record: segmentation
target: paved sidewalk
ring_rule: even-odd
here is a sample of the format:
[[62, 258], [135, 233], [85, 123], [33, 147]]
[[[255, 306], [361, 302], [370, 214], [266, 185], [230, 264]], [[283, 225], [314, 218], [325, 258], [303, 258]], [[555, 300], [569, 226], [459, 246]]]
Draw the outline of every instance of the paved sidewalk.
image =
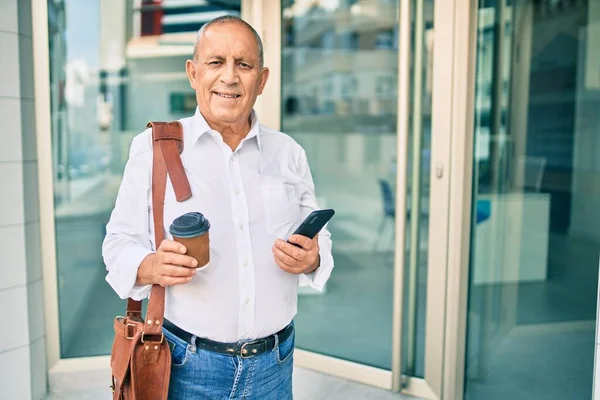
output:
[[[409, 400], [414, 398], [348, 381], [301, 368], [295, 367], [294, 380], [294, 399], [297, 400], [349, 400], [347, 399], [356, 400], [364, 399], [379, 400]], [[79, 390], [49, 395], [45, 400], [108, 400], [112, 399], [107, 384], [106, 388], [100, 387], [96, 384], [92, 384], [90, 389], [86, 390]]]

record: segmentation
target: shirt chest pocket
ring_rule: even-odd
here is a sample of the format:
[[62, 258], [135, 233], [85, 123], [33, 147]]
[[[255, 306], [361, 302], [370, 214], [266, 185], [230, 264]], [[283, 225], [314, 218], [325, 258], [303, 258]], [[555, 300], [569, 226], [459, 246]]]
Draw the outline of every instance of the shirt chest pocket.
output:
[[281, 239], [287, 239], [291, 234], [297, 225], [300, 214], [300, 200], [295, 185], [284, 182], [272, 182], [269, 181], [261, 183], [261, 191], [263, 200], [265, 229], [268, 233]]

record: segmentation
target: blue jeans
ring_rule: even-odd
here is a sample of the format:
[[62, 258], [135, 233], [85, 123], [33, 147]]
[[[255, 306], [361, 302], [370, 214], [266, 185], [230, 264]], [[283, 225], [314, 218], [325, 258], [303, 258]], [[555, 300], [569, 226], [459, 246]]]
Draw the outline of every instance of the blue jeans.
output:
[[171, 349], [172, 361], [169, 395], [169, 400], [192, 399], [222, 400], [226, 399], [263, 400], [289, 400], [293, 399], [292, 390], [293, 355], [295, 342], [295, 331], [282, 343], [277, 342], [273, 350], [254, 357], [244, 359], [240, 357], [222, 354], [196, 348], [197, 346], [187, 343], [164, 328], [165, 338], [168, 342]]

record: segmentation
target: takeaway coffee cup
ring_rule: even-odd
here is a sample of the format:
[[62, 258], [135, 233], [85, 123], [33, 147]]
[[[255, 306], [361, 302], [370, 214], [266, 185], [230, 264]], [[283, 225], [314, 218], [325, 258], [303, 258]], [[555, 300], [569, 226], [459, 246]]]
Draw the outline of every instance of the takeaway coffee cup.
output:
[[169, 230], [174, 240], [186, 246], [187, 250], [186, 254], [194, 258], [198, 261], [198, 268], [206, 266], [210, 260], [209, 230], [210, 224], [208, 220], [199, 212], [190, 212], [182, 215], [173, 221]]

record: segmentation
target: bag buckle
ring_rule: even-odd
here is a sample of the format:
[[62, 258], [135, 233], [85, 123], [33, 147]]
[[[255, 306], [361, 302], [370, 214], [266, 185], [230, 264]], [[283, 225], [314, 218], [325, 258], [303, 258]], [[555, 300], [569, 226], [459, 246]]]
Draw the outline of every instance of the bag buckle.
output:
[[[125, 338], [130, 340], [134, 338], [135, 335], [135, 331], [136, 325], [131, 323], [127, 323], [125, 327], [126, 328], [125, 337]], [[129, 336], [129, 328], [130, 326], [133, 327], [132, 336]]]
[[[126, 323], [125, 326], [125, 338], [129, 340], [133, 339], [135, 335], [136, 324], [130, 323]], [[127, 317], [121, 316], [117, 316], [116, 318], [120, 323], [124, 323], [127, 321]], [[131, 336], [129, 336], [129, 327], [132, 327], [133, 329]]]
[[[141, 343], [144, 343], [144, 338], [145, 332], [142, 332], [141, 337]], [[162, 344], [164, 339], [164, 333], [161, 332], [161, 337], [160, 344]]]

